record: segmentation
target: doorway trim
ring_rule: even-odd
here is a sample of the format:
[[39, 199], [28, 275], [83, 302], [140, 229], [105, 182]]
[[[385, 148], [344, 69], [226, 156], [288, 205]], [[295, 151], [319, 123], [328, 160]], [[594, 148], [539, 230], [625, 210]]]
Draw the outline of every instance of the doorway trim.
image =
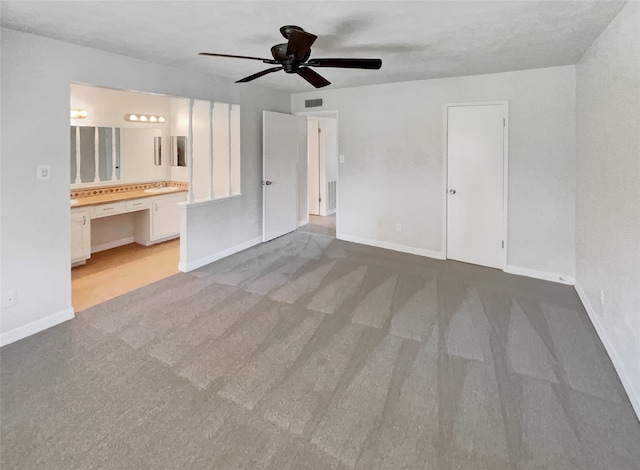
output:
[[504, 113], [503, 156], [503, 212], [502, 235], [504, 243], [504, 247], [502, 251], [502, 271], [507, 271], [508, 249], [508, 186], [509, 174], [508, 170], [509, 154], [509, 100], [502, 101], [492, 101], [449, 103], [443, 104], [443, 177], [442, 181], [443, 195], [442, 236], [442, 252], [445, 260], [447, 258], [447, 245], [448, 187], [448, 110], [452, 107], [484, 106], [489, 105], [503, 105]]
[[[336, 166], [337, 170], [336, 171], [336, 201], [339, 201], [340, 183], [339, 185], [340, 177], [340, 169], [339, 138], [339, 110], [325, 110], [321, 111], [302, 111], [294, 113], [296, 115], [306, 116], [308, 121], [309, 117], [331, 117], [336, 119], [336, 155], [338, 159]], [[339, 238], [339, 223], [337, 215], [338, 209], [336, 204], [336, 238]], [[306, 223], [307, 225], [309, 222], [309, 215], [307, 212]], [[308, 164], [307, 166], [307, 179], [308, 177]], [[299, 201], [296, 202], [299, 206]], [[308, 194], [308, 187], [307, 189], [307, 196]]]

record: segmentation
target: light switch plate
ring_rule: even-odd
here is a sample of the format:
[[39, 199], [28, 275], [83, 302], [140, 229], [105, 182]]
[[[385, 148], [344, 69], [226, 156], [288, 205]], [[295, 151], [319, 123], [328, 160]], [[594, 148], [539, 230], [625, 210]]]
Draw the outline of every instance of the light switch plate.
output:
[[340, 156], [339, 154], [339, 163], [341, 163], [341, 164], [345, 162], [345, 156], [341, 154]]
[[38, 165], [37, 166], [37, 180], [50, 180], [51, 178], [51, 165], [47, 164], [40, 164]]

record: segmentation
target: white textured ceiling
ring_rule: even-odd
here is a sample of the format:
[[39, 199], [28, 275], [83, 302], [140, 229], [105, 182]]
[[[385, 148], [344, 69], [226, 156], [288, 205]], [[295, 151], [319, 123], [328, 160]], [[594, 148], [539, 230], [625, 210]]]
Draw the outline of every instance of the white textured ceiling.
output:
[[[312, 50], [312, 57], [362, 57], [381, 58], [384, 66], [378, 71], [315, 69], [332, 82], [331, 89], [370, 84], [487, 73], [574, 64], [624, 5], [621, 1], [278, 1], [2, 1], [0, 14], [2, 26], [162, 64], [209, 73], [228, 78], [233, 81], [271, 66], [256, 61], [198, 56], [199, 51], [255, 56], [270, 58], [270, 46], [284, 41], [278, 30], [281, 25], [295, 24], [319, 36]], [[308, 91], [313, 88], [298, 76], [275, 73], [252, 82], [289, 91]]]

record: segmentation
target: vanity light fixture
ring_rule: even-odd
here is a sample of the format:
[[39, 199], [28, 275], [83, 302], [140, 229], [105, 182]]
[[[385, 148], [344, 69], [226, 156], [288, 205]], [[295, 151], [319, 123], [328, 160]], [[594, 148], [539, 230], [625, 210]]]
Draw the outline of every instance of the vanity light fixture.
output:
[[162, 123], [166, 122], [166, 118], [163, 116], [152, 115], [136, 114], [124, 114], [124, 121], [134, 122], [157, 123]]
[[70, 111], [70, 115], [71, 119], [82, 119], [87, 118], [88, 114], [87, 110], [83, 109], [71, 109]]

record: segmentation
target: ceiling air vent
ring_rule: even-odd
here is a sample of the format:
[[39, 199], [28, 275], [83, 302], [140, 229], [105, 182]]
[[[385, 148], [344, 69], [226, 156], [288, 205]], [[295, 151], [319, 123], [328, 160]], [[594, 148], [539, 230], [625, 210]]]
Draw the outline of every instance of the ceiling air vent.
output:
[[319, 99], [315, 99], [305, 100], [305, 108], [321, 107], [323, 105], [323, 101], [320, 97]]

